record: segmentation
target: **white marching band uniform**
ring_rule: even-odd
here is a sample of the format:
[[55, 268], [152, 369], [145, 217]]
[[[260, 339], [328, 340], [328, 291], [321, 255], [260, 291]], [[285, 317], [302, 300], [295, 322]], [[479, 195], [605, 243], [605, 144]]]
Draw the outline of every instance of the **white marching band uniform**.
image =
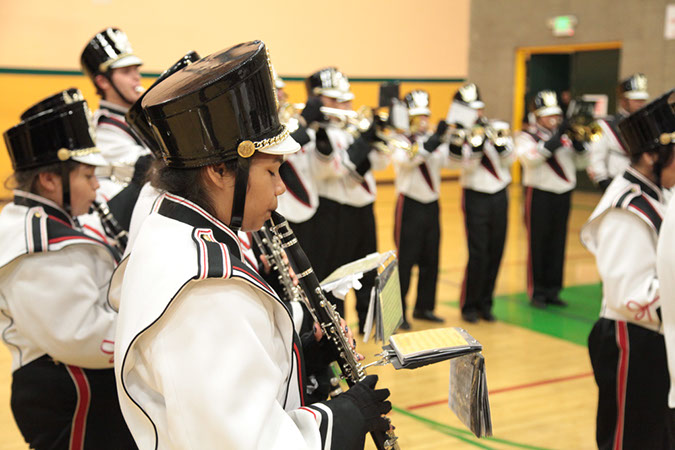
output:
[[90, 368], [111, 368], [116, 314], [108, 305], [106, 299], [108, 282], [116, 264], [115, 254], [109, 246], [76, 230], [74, 223], [60, 207], [51, 201], [31, 193], [15, 191], [16, 198], [26, 199], [30, 207], [14, 203], [7, 204], [0, 214], [0, 326], [3, 330], [3, 338], [11, 353], [13, 371], [46, 354], [63, 363]]
[[313, 129], [307, 128], [306, 131], [311, 140], [307, 144], [303, 145], [299, 151], [286, 157], [285, 162], [289, 167], [292, 172], [293, 181], [289, 183], [285, 178], [286, 192], [278, 197], [278, 204], [277, 211], [291, 222], [298, 223], [306, 222], [313, 217], [318, 207], [319, 199], [317, 184], [314, 174], [315, 133]]
[[552, 137], [552, 132], [538, 126], [531, 132], [523, 131], [515, 138], [515, 146], [518, 158], [524, 167], [523, 174], [523, 185], [558, 194], [571, 191], [576, 185], [576, 171], [583, 169], [588, 165], [589, 157], [589, 152], [587, 148], [581, 153], [574, 150], [569, 139], [562, 138], [563, 146], [552, 152], [544, 147], [545, 142]]
[[656, 310], [660, 307], [659, 296], [659, 281], [656, 275], [656, 246], [659, 230], [664, 212], [663, 196], [660, 189], [634, 169], [629, 167], [626, 172], [629, 178], [619, 177], [611, 184], [581, 232], [581, 240], [588, 250], [595, 255], [599, 272], [603, 281], [603, 298], [600, 316], [608, 319], [629, 322], [657, 332], [660, 328], [660, 321]]
[[675, 351], [675, 297], [675, 202], [670, 201], [661, 227], [657, 249], [657, 273], [660, 287], [661, 297], [660, 301], [662, 314], [663, 328], [666, 344], [669, 370], [671, 383], [668, 399], [670, 409], [675, 409]]
[[[187, 200], [164, 193], [153, 207], [154, 212], [144, 221], [133, 251], [113, 277], [111, 292], [121, 292], [123, 302], [120, 309], [115, 350], [119, 356], [115, 366], [123, 412], [140, 448], [330, 448], [333, 421], [330, 408], [321, 403], [302, 407], [301, 351], [290, 314], [274, 291], [242, 259], [242, 248], [236, 235], [224, 225]], [[211, 372], [206, 379], [191, 368], [210, 367]], [[226, 417], [222, 411], [237, 412]], [[147, 392], [164, 392], [153, 397]], [[205, 381], [199, 383], [192, 382], [199, 377]], [[113, 305], [120, 300], [111, 298]]]
[[354, 138], [349, 132], [334, 125], [330, 124], [325, 127], [333, 152], [329, 155], [324, 155], [317, 151], [314, 151], [316, 174], [319, 196], [329, 199], [341, 204], [357, 207], [362, 207], [373, 203], [376, 198], [376, 184], [372, 170], [384, 170], [389, 163], [389, 157], [377, 151], [370, 151], [368, 157], [371, 167], [364, 175], [357, 174], [356, 170], [347, 153], [349, 146], [354, 143]]
[[596, 121], [602, 131], [600, 138], [589, 145], [590, 155], [587, 170], [590, 177], [597, 185], [606, 180], [610, 181], [614, 178], [623, 174], [623, 173], [630, 164], [630, 155], [621, 140], [616, 125], [626, 115], [620, 115], [615, 118], [600, 119]]
[[513, 139], [508, 139], [505, 150], [499, 153], [490, 140], [486, 139], [480, 152], [474, 152], [468, 143], [463, 144], [461, 157], [450, 152], [449, 167], [461, 169], [460, 184], [463, 188], [490, 194], [495, 193], [507, 187], [511, 182], [511, 173], [510, 169], [515, 157]]
[[427, 151], [424, 147], [424, 143], [429, 138], [429, 134], [418, 136], [412, 144], [418, 144], [418, 152], [411, 158], [409, 153], [404, 148], [395, 148], [392, 153], [392, 161], [396, 174], [395, 183], [396, 191], [421, 203], [430, 203], [439, 199], [441, 183], [441, 169], [449, 166], [449, 152], [447, 144], [442, 144], [433, 151]]
[[102, 99], [94, 116], [94, 120], [96, 124], [96, 136], [97, 148], [101, 149], [101, 154], [108, 163], [107, 167], [97, 168], [96, 172], [100, 184], [99, 193], [107, 202], [123, 189], [133, 176], [134, 172], [134, 166], [139, 157], [150, 154], [150, 152], [127, 124], [125, 116], [128, 109]]

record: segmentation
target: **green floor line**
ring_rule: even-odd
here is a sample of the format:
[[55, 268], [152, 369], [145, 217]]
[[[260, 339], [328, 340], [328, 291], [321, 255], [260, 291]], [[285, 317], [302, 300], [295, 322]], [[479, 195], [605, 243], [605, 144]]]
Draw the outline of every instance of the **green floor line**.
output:
[[[542, 310], [531, 307], [527, 293], [521, 293], [496, 296], [493, 308], [494, 314], [500, 321], [566, 340], [576, 344], [586, 346], [588, 336], [598, 316], [601, 304], [602, 288], [600, 282], [595, 284], [571, 286], [563, 289], [560, 296], [568, 302], [569, 306], [564, 308], [552, 306]], [[443, 303], [450, 306], [459, 307], [459, 301]]]
[[546, 448], [528, 445], [494, 437], [481, 438], [480, 442], [473, 434], [473, 433], [467, 430], [454, 427], [429, 419], [406, 410], [394, 406], [393, 409], [396, 412], [421, 422], [442, 433], [473, 445], [479, 448], [490, 449], [494, 448], [489, 446], [489, 442], [501, 444], [523, 449], [532, 450], [547, 450]]

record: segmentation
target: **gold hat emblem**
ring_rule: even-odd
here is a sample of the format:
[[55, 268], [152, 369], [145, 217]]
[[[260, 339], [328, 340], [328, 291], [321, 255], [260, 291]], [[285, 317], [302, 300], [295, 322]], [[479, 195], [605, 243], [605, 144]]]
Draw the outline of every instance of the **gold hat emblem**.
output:
[[634, 77], [633, 82], [634, 90], [639, 91], [646, 91], [647, 89], [647, 79], [645, 75], [641, 74], [636, 74]]
[[469, 103], [477, 100], [477, 88], [475, 84], [471, 83], [464, 86], [459, 89], [460, 95], [465, 102]]
[[67, 149], [63, 148], [61, 148], [57, 153], [57, 158], [61, 161], [65, 161], [71, 158], [71, 151]]
[[240, 156], [244, 158], [248, 158], [252, 156], [254, 154], [255, 150], [255, 146], [253, 142], [249, 140], [245, 140], [238, 145], [237, 151]]

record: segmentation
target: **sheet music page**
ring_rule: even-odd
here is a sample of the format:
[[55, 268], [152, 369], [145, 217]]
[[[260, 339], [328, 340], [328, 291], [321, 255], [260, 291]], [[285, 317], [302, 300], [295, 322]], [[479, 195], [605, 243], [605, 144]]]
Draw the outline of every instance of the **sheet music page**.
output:
[[469, 344], [458, 328], [437, 328], [391, 336], [389, 340], [402, 361], [407, 357], [422, 354], [426, 352], [432, 352], [443, 349], [449, 349], [455, 347], [467, 347]]
[[376, 268], [382, 264], [396, 252], [390, 251], [385, 253], [373, 253], [365, 257], [342, 266], [337, 269], [327, 277], [321, 281], [321, 287], [325, 290], [330, 290], [330, 284], [338, 282], [342, 279], [357, 273], [362, 273], [367, 272]]
[[475, 123], [478, 117], [477, 111], [467, 106], [457, 102], [452, 102], [449, 109], [448, 113], [446, 117], [446, 122], [449, 124], [454, 124], [459, 123], [465, 128], [471, 128]]
[[383, 286], [379, 290], [378, 301], [380, 306], [382, 329], [382, 341], [386, 343], [402, 322], [403, 318], [402, 304], [398, 269], [398, 265], [394, 264], [391, 270], [388, 266], [387, 270], [380, 275], [385, 277]]

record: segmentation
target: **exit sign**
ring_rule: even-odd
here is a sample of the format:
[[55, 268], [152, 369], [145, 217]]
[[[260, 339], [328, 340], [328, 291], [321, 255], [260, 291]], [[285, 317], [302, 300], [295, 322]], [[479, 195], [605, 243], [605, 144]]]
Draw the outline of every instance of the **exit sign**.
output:
[[554, 36], [561, 37], [566, 37], [573, 36], [575, 32], [575, 28], [577, 24], [577, 20], [576, 16], [570, 15], [564, 15], [562, 16], [557, 16], [549, 20], [549, 28], [551, 28]]

